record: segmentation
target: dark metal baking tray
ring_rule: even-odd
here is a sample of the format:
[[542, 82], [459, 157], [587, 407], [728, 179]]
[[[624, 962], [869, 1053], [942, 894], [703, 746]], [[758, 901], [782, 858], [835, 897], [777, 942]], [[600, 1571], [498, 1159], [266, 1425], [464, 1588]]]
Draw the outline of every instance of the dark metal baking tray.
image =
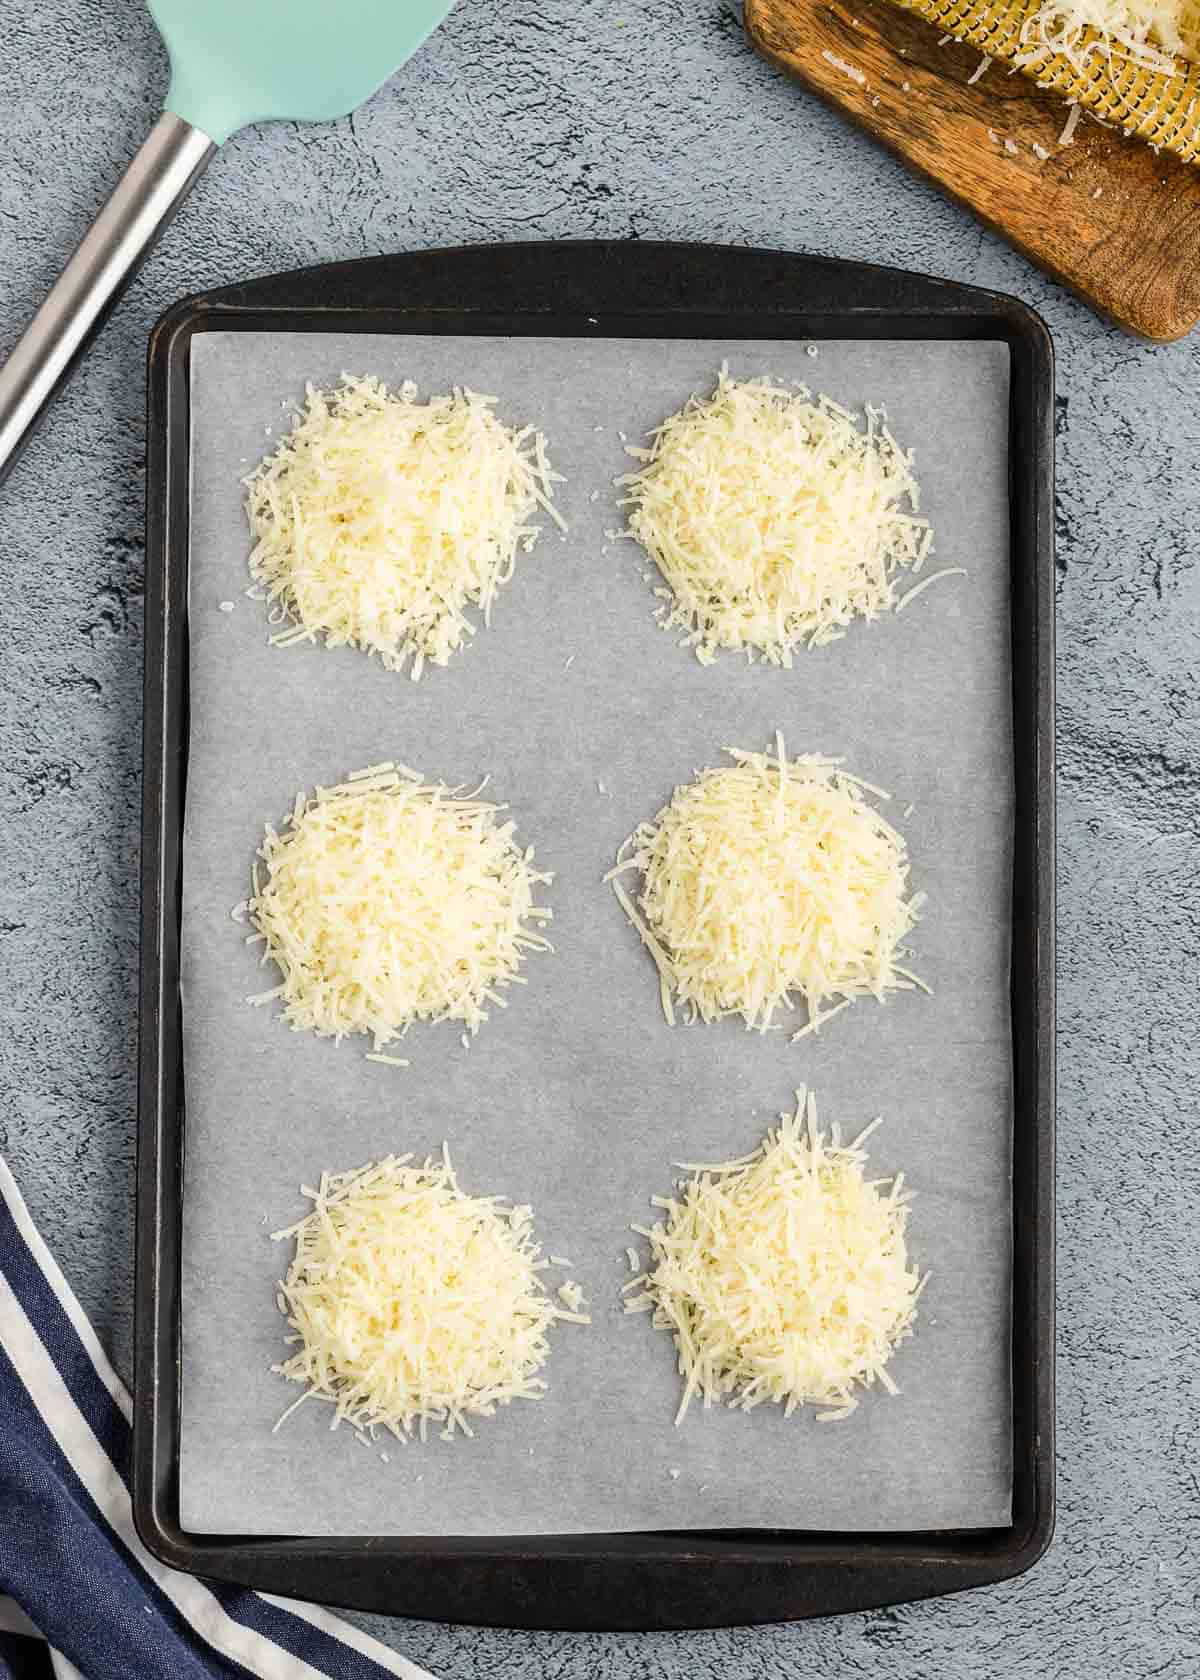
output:
[[[918, 275], [796, 254], [684, 245], [561, 242], [427, 252], [339, 264], [252, 281], [184, 300], [162, 318], [151, 337], [148, 380], [146, 629], [141, 994], [133, 1499], [141, 1538], [163, 1562], [213, 1579], [352, 1607], [441, 1620], [562, 1629], [656, 1629], [772, 1622], [899, 1602], [998, 1581], [1028, 1570], [1050, 1544], [1054, 1503], [1054, 951], [1053, 356], [1042, 322], [1016, 300]], [[194, 335], [214, 330], [785, 339], [973, 339], [1005, 342], [1011, 352], [1010, 445], [1012, 688], [1015, 793], [1011, 994], [1013, 1073], [1013, 1522], [1004, 1528], [863, 1536], [781, 1529], [494, 1539], [227, 1537], [186, 1533], [178, 1521], [180, 1276], [185, 1109], [179, 981], [181, 846], [188, 740], [189, 354]]]

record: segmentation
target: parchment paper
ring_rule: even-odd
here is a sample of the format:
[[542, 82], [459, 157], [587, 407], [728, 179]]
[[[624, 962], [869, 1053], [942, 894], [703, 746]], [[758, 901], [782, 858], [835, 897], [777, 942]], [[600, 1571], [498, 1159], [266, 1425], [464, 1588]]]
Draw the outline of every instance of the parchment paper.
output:
[[[190, 749], [184, 870], [183, 970], [187, 1106], [181, 1520], [190, 1531], [311, 1535], [487, 1535], [737, 1526], [878, 1530], [990, 1525], [1010, 1520], [1010, 1096], [1007, 985], [1012, 800], [1008, 640], [1007, 349], [984, 343], [795, 343], [206, 334], [194, 339]], [[332, 384], [343, 370], [417, 379], [425, 395], [461, 383], [502, 396], [501, 413], [545, 429], [571, 534], [546, 533], [469, 649], [415, 685], [350, 650], [268, 648], [264, 607], [245, 598], [248, 543], [239, 481], [276, 439], [307, 380]], [[622, 523], [610, 481], [629, 466], [617, 429], [633, 442], [712, 378], [724, 358], [735, 374], [799, 378], [848, 404], [885, 403], [898, 439], [914, 447], [939, 565], [966, 564], [971, 577], [940, 580], [906, 611], [800, 659], [791, 674], [725, 654], [708, 670], [655, 625], [640, 550], [605, 536]], [[869, 1395], [848, 1422], [694, 1409], [676, 1431], [677, 1377], [670, 1337], [620, 1310], [629, 1222], [647, 1220], [649, 1195], [671, 1189], [674, 1161], [737, 1156], [753, 1146], [802, 1080], [815, 1087], [823, 1117], [856, 1128], [883, 1113], [871, 1152], [880, 1174], [902, 1168], [916, 1191], [909, 1249], [931, 1274], [916, 1335], [893, 1360], [901, 1396]], [[814, 1040], [749, 1034], [738, 1024], [667, 1028], [652, 965], [602, 879], [620, 841], [726, 744], [760, 748], [780, 727], [790, 750], [844, 753], [854, 772], [889, 789], [929, 906], [912, 942], [934, 995], [854, 1004]], [[281, 819], [298, 789], [392, 756], [453, 784], [484, 775], [550, 869], [556, 955], [537, 955], [468, 1051], [456, 1026], [413, 1028], [407, 1073], [364, 1061], [365, 1043], [311, 1040], [243, 999], [273, 983], [232, 920], [265, 819]], [[544, 1401], [509, 1406], [467, 1440], [366, 1449], [311, 1401], [275, 1435], [271, 1426], [300, 1391], [268, 1370], [285, 1350], [273, 1289], [291, 1254], [266, 1236], [305, 1212], [298, 1185], [391, 1151], [434, 1151], [447, 1138], [465, 1187], [532, 1203], [546, 1252], [567, 1257], [591, 1300], [592, 1327], [557, 1326]]]

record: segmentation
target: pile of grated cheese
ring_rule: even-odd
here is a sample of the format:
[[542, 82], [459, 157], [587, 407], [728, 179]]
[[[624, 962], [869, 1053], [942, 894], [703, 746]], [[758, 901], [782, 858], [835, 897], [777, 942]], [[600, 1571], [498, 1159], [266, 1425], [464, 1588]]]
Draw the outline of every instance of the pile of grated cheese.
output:
[[1169, 75], [1178, 73], [1177, 57], [1200, 62], [1200, 8], [1191, 0], [1043, 0], [1022, 26], [1021, 39], [1023, 50], [1016, 62], [1027, 67], [1036, 67], [1052, 54], [1061, 54], [1079, 75], [1087, 73], [1094, 59], [1124, 58], [1152, 72]]
[[509, 429], [492, 412], [496, 400], [462, 389], [418, 403], [416, 385], [407, 381], [394, 394], [378, 379], [346, 376], [333, 393], [307, 386], [305, 408], [275, 452], [246, 479], [248, 517], [255, 544], [249, 563], [254, 583], [272, 604], [273, 644], [286, 646], [323, 639], [330, 648], [350, 644], [378, 657], [387, 669], [399, 671], [411, 657], [414, 681], [428, 662], [442, 667], [476, 630], [465, 609], [478, 606], [487, 624], [498, 591], [513, 575], [518, 548], [530, 551], [539, 533], [529, 519], [539, 507], [565, 528], [551, 501], [554, 481], [543, 436], [532, 427]]
[[275, 1427], [313, 1397], [334, 1406], [333, 1428], [344, 1421], [368, 1438], [381, 1428], [404, 1441], [437, 1425], [444, 1438], [473, 1433], [468, 1418], [493, 1416], [497, 1407], [519, 1398], [540, 1399], [546, 1385], [539, 1375], [548, 1355], [547, 1330], [557, 1320], [588, 1324], [587, 1315], [556, 1306], [540, 1280], [546, 1264], [533, 1237], [531, 1208], [505, 1205], [499, 1197], [472, 1197], [460, 1189], [445, 1145], [441, 1156], [413, 1166], [413, 1156], [390, 1157], [351, 1171], [323, 1174], [318, 1189], [303, 1188], [314, 1207], [302, 1221], [273, 1235], [274, 1240], [295, 1239], [295, 1253], [276, 1302], [287, 1319], [296, 1351], [272, 1370], [306, 1389]]
[[675, 1424], [680, 1424], [693, 1398], [749, 1411], [767, 1401], [782, 1405], [786, 1416], [805, 1403], [824, 1407], [818, 1421], [845, 1419], [859, 1404], [856, 1391], [878, 1383], [891, 1395], [899, 1391], [886, 1366], [896, 1346], [913, 1332], [918, 1298], [927, 1280], [907, 1261], [906, 1234], [910, 1197], [899, 1174], [893, 1179], [866, 1178], [865, 1142], [879, 1120], [846, 1145], [836, 1124], [828, 1141], [818, 1126], [815, 1099], [800, 1090], [795, 1115], [786, 1115], [751, 1155], [724, 1164], [680, 1166], [695, 1175], [680, 1184], [678, 1197], [651, 1198], [665, 1217], [651, 1228], [633, 1227], [650, 1242], [651, 1260], [646, 1271], [626, 1285], [626, 1312], [653, 1312], [653, 1325], [673, 1332], [684, 1389]]
[[820, 646], [838, 638], [855, 618], [873, 619], [897, 605], [896, 577], [903, 571], [919, 572], [933, 545], [929, 524], [918, 514], [919, 492], [909, 455], [898, 446], [877, 410], [867, 407], [864, 427], [831, 399], [759, 379], [736, 382], [722, 366], [713, 395], [693, 398], [652, 434], [650, 448], [627, 450], [644, 465], [621, 479], [630, 535], [644, 547], [665, 580], [659, 617], [665, 628], [682, 626], [702, 663], [711, 663], [720, 649], [737, 649], [790, 668], [796, 648]]
[[518, 971], [527, 952], [552, 948], [537, 930], [553, 913], [534, 904], [535, 889], [553, 878], [533, 868], [533, 849], [517, 847], [513, 822], [498, 820], [505, 808], [439, 784], [425, 784], [418, 772], [389, 762], [355, 773], [345, 783], [296, 796], [293, 810], [279, 831], [269, 825], [252, 871], [252, 893], [246, 907], [267, 961], [278, 965], [281, 983], [249, 1000], [260, 1005], [278, 999], [291, 1028], [323, 1036], [372, 1035], [374, 1060], [394, 1061], [381, 1050], [416, 1021], [459, 1020], [473, 1034], [487, 1018], [485, 1004], [505, 1005], [497, 988], [522, 980]]
[[[768, 1031], [778, 1010], [803, 1000], [808, 1018], [795, 1037], [811, 1032], [862, 994], [882, 1001], [894, 990], [929, 989], [900, 963], [904, 940], [916, 922], [925, 895], [907, 898], [909, 863], [905, 841], [864, 796], [890, 797], [841, 768], [841, 760], [812, 754], [788, 760], [781, 734], [773, 752], [753, 753], [727, 748], [735, 766], [703, 770], [694, 781], [676, 789], [669, 804], [625, 841], [607, 878], [657, 966], [664, 1014], [672, 1025], [678, 1003], [690, 1022], [740, 1014], [748, 1027]], [[641, 874], [636, 904], [617, 878], [630, 869]]]

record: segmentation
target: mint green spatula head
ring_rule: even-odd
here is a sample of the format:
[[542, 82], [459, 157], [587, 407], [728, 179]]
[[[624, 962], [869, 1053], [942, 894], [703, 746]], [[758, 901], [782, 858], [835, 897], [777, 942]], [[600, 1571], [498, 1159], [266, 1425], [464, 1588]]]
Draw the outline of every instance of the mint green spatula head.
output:
[[403, 64], [447, 13], [454, 0], [146, 0], [171, 54], [172, 78], [165, 111], [0, 370], [0, 481], [48, 402], [141, 263], [162, 226], [169, 220], [222, 142], [239, 127], [263, 119], [327, 120], [350, 112]]
[[166, 108], [219, 143], [243, 125], [266, 119], [327, 120], [346, 114], [362, 102], [409, 58], [447, 13], [455, 0], [146, 0], [169, 50], [173, 74]]

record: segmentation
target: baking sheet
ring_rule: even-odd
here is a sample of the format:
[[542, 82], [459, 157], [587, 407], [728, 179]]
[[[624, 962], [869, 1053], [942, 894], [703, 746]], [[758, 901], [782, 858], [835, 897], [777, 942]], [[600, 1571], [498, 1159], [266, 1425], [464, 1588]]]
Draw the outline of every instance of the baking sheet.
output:
[[[1010, 1521], [1011, 1096], [1008, 985], [1012, 804], [1008, 621], [1007, 348], [995, 343], [788, 343], [207, 333], [192, 340], [191, 730], [184, 853], [183, 990], [187, 1106], [182, 1314], [181, 1522], [191, 1532], [315, 1535], [493, 1535], [736, 1527], [877, 1531], [1000, 1525]], [[343, 370], [418, 380], [424, 395], [462, 382], [501, 395], [501, 414], [546, 431], [570, 536], [547, 530], [469, 649], [415, 685], [351, 650], [269, 648], [263, 605], [244, 598], [248, 545], [239, 481], [277, 437], [307, 380], [332, 384]], [[802, 379], [845, 403], [884, 402], [898, 439], [913, 446], [940, 565], [966, 564], [971, 577], [940, 580], [910, 609], [801, 659], [791, 673], [724, 655], [708, 670], [655, 625], [639, 549], [605, 535], [621, 523], [610, 481], [630, 465], [622, 450], [711, 379], [724, 359], [734, 374]], [[670, 1337], [620, 1310], [629, 1222], [647, 1220], [649, 1195], [670, 1190], [673, 1162], [745, 1153], [805, 1080], [815, 1088], [823, 1116], [855, 1128], [882, 1112], [871, 1155], [880, 1173], [903, 1169], [915, 1192], [909, 1251], [931, 1274], [916, 1335], [893, 1359], [901, 1397], [869, 1394], [847, 1422], [693, 1409], [675, 1430], [678, 1388]], [[928, 907], [911, 943], [935, 995], [856, 1003], [813, 1040], [749, 1034], [737, 1023], [667, 1028], [652, 965], [602, 879], [620, 841], [725, 744], [760, 748], [779, 727], [791, 751], [843, 753], [854, 772], [892, 790]], [[464, 1051], [456, 1024], [412, 1029], [407, 1072], [364, 1061], [365, 1043], [310, 1040], [243, 999], [272, 983], [232, 920], [264, 821], [281, 819], [298, 789], [392, 756], [450, 783], [491, 780], [544, 867], [553, 868], [554, 955], [531, 955], [527, 980]], [[466, 1189], [532, 1203], [545, 1252], [568, 1256], [591, 1301], [592, 1326], [554, 1329], [547, 1396], [481, 1421], [475, 1439], [366, 1448], [313, 1402], [271, 1433], [299, 1389], [269, 1372], [285, 1350], [273, 1289], [291, 1254], [267, 1235], [305, 1212], [298, 1184], [392, 1151], [435, 1151], [446, 1138]]]

